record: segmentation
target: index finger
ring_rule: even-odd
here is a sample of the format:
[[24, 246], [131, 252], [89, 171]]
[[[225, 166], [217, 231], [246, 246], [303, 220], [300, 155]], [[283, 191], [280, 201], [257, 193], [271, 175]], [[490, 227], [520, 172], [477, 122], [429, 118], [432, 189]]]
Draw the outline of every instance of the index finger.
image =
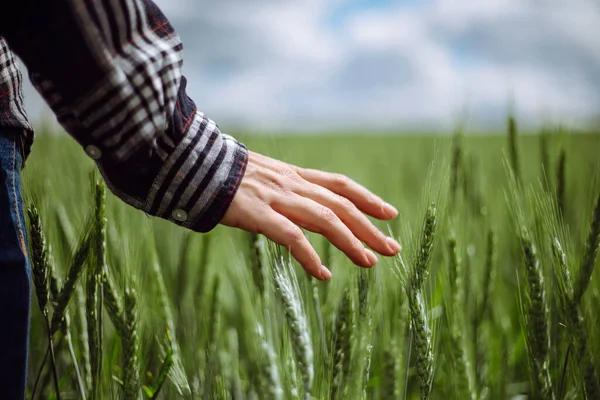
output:
[[363, 212], [376, 218], [384, 220], [388, 220], [396, 217], [398, 212], [395, 208], [367, 189], [344, 175], [335, 173], [330, 173], [312, 169], [308, 169], [298, 168], [297, 172], [305, 180], [324, 187], [335, 193], [348, 199], [353, 203]]

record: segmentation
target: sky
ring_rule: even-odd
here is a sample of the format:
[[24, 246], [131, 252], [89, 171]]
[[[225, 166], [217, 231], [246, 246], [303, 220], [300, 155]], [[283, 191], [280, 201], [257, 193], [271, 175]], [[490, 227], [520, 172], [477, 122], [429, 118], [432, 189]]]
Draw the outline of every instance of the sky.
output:
[[[512, 107], [521, 126], [534, 128], [546, 124], [563, 124], [581, 127], [600, 117], [600, 3], [595, 1], [515, 0], [468, 1], [464, 0], [209, 0], [156, 0], [182, 38], [184, 49], [184, 73], [188, 80], [188, 92], [201, 110], [224, 130], [242, 129], [258, 132], [316, 132], [340, 130], [369, 133], [383, 130], [406, 131], [449, 131], [460, 122], [472, 131], [494, 130], [503, 127], [508, 110]], [[26, 96], [30, 114], [34, 120], [48, 113], [32, 89], [27, 87]]]

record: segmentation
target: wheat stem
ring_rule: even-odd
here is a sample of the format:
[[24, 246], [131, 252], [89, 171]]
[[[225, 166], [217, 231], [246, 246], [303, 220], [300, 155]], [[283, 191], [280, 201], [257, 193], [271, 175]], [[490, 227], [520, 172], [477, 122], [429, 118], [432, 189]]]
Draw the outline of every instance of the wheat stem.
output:
[[167, 329], [167, 338], [169, 347], [161, 365], [157, 382], [150, 400], [156, 400], [167, 378], [168, 374], [170, 370], [173, 365], [173, 348], [171, 339], [169, 331]]

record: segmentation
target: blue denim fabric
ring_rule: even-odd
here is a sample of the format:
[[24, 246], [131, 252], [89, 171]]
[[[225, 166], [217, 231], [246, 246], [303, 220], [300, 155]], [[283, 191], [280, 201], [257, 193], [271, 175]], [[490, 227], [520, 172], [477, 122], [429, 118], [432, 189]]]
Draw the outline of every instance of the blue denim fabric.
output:
[[24, 399], [27, 373], [30, 301], [30, 279], [31, 271], [27, 255], [26, 234], [20, 176], [22, 161], [20, 146], [19, 129], [0, 127], [0, 345], [0, 398], [5, 399]]

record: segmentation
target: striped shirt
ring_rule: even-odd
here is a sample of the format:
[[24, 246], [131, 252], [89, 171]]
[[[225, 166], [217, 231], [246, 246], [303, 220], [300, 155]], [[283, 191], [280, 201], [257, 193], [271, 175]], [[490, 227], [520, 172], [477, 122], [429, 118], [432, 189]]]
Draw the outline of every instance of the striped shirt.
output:
[[201, 232], [209, 231], [222, 219], [239, 185], [247, 164], [247, 150], [241, 143], [221, 132], [216, 124], [197, 109], [195, 104], [186, 94], [186, 81], [182, 73], [182, 43], [167, 18], [151, 0], [20, 0], [11, 4], [10, 12], [3, 12], [0, 18], [0, 126], [23, 128], [26, 154], [33, 142], [33, 131], [24, 109], [21, 89], [22, 77], [12, 51], [20, 57], [28, 69], [31, 82], [49, 105], [66, 131], [78, 141], [88, 155], [95, 160], [110, 189], [125, 202], [152, 215], [167, 219], [179, 225]]

